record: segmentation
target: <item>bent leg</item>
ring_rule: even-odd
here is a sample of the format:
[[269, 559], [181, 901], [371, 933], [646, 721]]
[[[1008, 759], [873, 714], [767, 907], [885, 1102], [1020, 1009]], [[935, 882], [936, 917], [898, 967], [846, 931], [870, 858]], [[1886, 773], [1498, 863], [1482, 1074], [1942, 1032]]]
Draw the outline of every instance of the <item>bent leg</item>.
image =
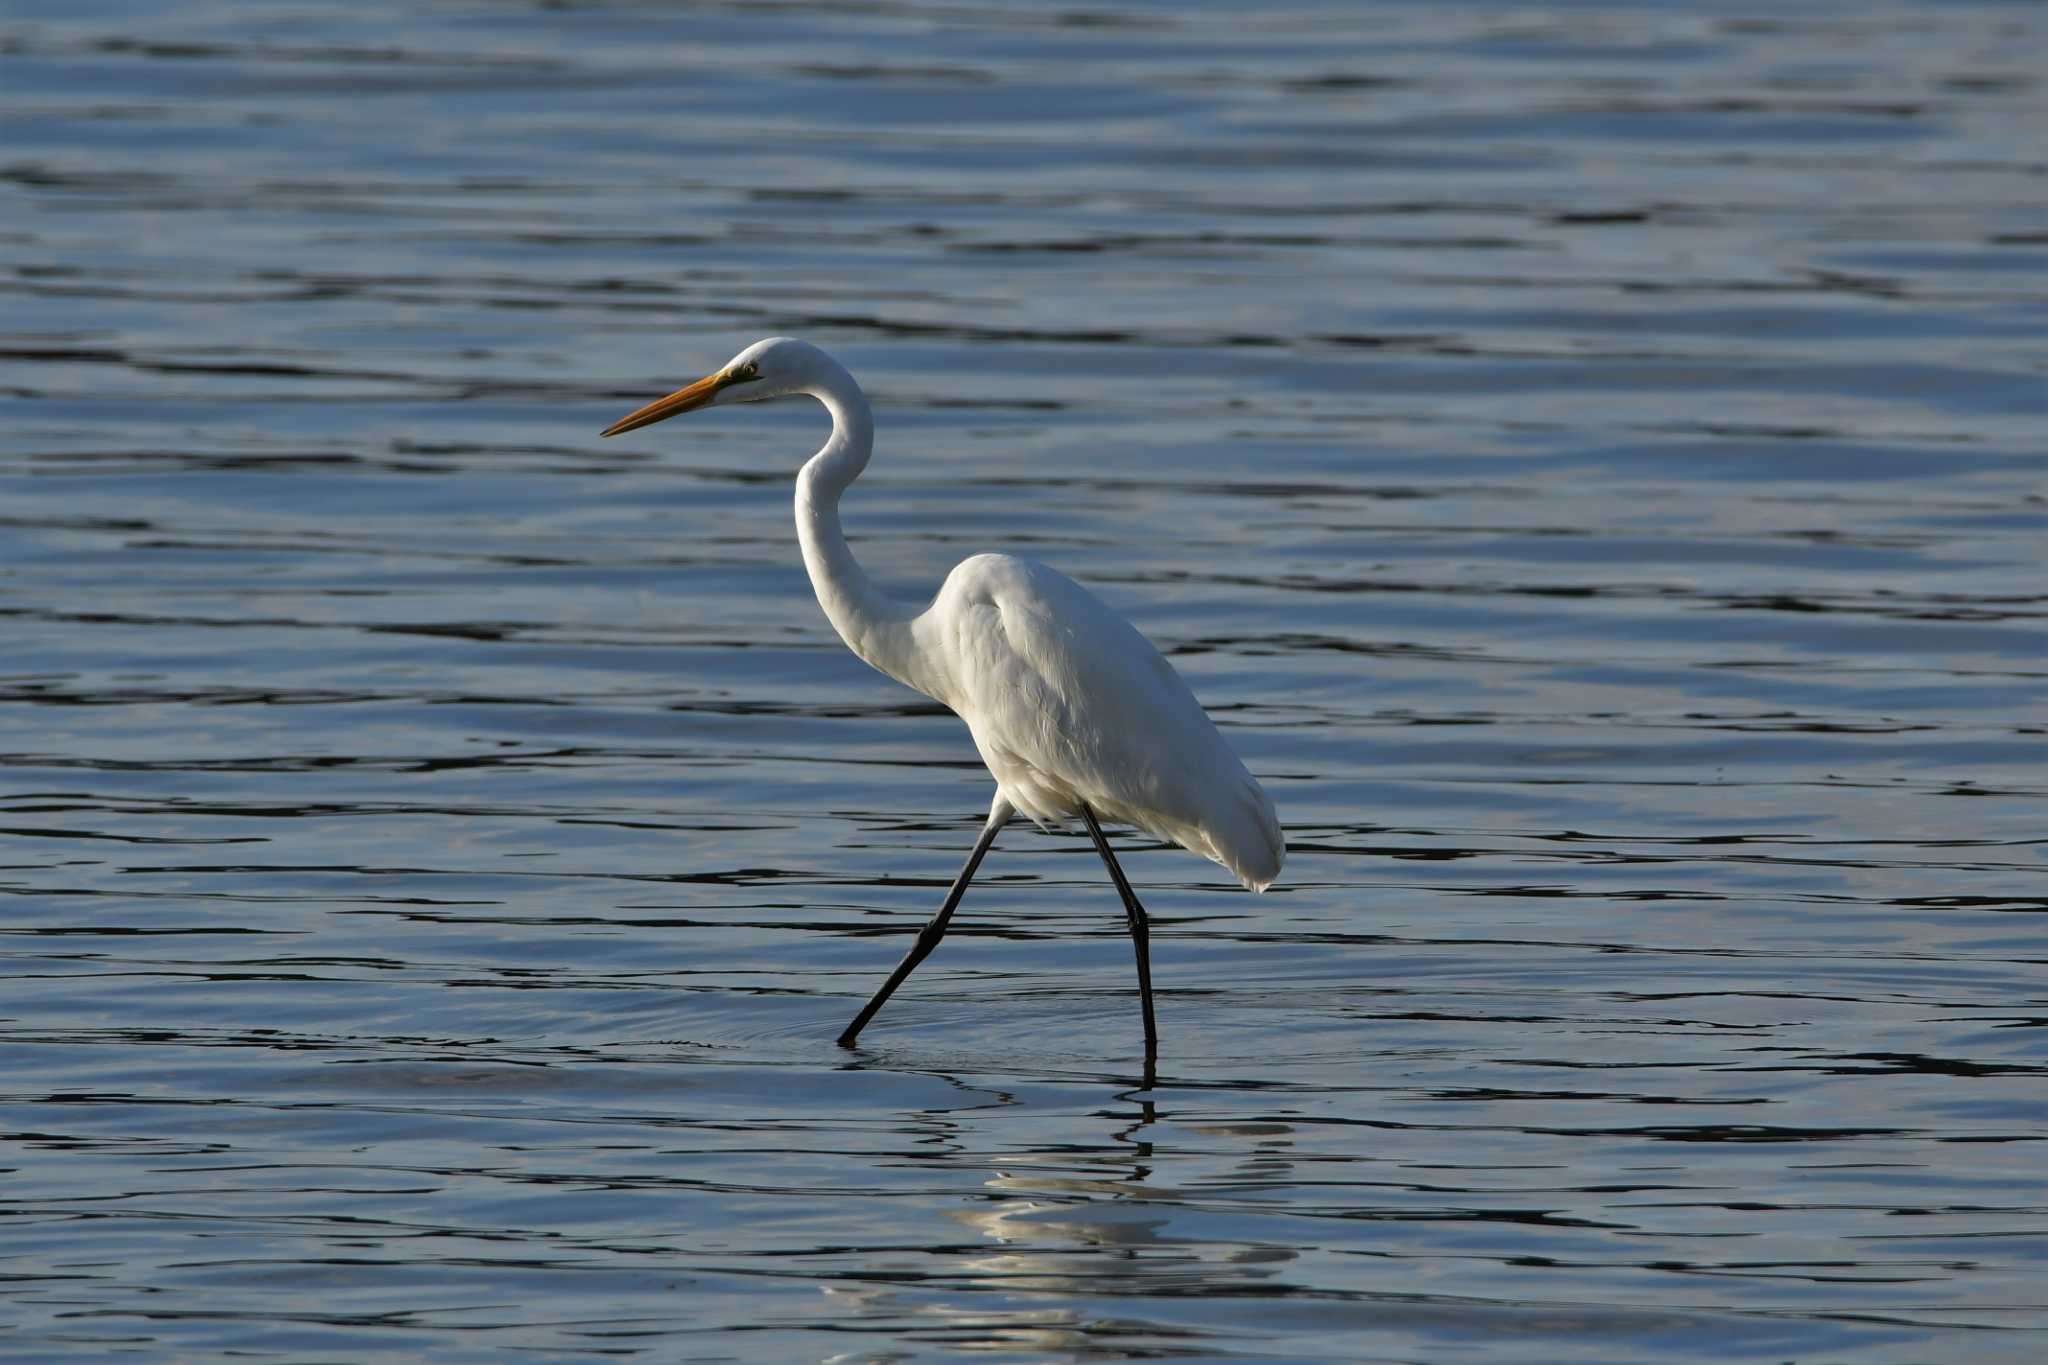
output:
[[1146, 1054], [1148, 1061], [1156, 1055], [1157, 1039], [1149, 962], [1149, 918], [1134, 893], [1109, 844], [1092, 809], [1084, 801], [1080, 808], [1096, 848], [1106, 865], [1125, 907], [1135, 951], [1142, 1006]]

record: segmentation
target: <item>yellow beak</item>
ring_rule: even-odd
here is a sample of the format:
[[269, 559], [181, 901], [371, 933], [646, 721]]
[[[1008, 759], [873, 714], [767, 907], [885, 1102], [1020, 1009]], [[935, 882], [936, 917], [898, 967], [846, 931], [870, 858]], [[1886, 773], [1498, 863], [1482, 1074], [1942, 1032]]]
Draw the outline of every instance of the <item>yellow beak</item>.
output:
[[722, 371], [703, 378], [677, 391], [637, 409], [602, 431], [601, 436], [608, 437], [638, 429], [680, 414], [689, 412], [708, 404], [718, 391], [735, 380], [729, 371]]

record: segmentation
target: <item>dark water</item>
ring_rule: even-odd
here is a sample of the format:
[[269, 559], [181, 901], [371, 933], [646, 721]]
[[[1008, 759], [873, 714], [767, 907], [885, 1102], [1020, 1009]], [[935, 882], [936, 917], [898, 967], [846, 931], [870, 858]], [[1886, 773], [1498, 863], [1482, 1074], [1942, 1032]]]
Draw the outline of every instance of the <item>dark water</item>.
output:
[[[2048, 1352], [2048, 162], [2048, 12], [2033, 4], [1031, 5], [15, 3], [3, 20], [0, 845], [0, 1357], [1066, 1359], [2031, 1361]], [[850, 1054], [831, 1041], [951, 879], [990, 793], [962, 726], [843, 652], [797, 567], [788, 479], [824, 430], [815, 408], [722, 412], [600, 444], [598, 427], [770, 333], [804, 334], [844, 357], [876, 400], [880, 454], [846, 507], [863, 558], [908, 598], [975, 550], [1022, 549], [1083, 578], [1168, 650], [1277, 800], [1292, 843], [1284, 882], [1254, 898], [1187, 853], [1135, 843], [1125, 861], [1153, 909], [1164, 1055], [1146, 1086], [1122, 915], [1084, 838], [1007, 832], [945, 945]]]

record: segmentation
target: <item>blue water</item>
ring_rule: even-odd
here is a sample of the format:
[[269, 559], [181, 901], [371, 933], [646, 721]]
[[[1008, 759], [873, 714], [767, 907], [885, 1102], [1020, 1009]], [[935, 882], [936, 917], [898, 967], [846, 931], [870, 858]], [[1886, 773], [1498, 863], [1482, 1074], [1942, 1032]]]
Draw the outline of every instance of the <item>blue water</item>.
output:
[[[0, 520], [0, 1359], [1107, 1359], [2034, 1362], [2048, 1346], [2048, 161], [2048, 14], [2032, 4], [1005, 4], [15, 3], [0, 22]], [[1281, 809], [1290, 863], [1263, 898], [1186, 852], [1118, 836], [1151, 914], [1163, 1049], [1146, 1077], [1123, 914], [1084, 836], [1006, 831], [942, 946], [848, 1052], [832, 1042], [953, 878], [991, 794], [962, 725], [847, 655], [813, 601], [792, 541], [789, 479], [825, 431], [815, 407], [722, 410], [600, 443], [603, 425], [778, 332], [828, 346], [870, 390], [879, 451], [845, 508], [863, 562], [906, 599], [979, 550], [1030, 553], [1086, 582], [1168, 652]]]

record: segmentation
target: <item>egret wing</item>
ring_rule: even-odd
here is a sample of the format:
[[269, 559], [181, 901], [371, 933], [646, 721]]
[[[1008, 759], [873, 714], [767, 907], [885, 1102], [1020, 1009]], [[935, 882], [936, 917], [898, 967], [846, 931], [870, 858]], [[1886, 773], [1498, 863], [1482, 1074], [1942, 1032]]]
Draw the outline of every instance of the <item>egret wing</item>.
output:
[[935, 694], [965, 719], [1002, 792], [1025, 814], [1044, 823], [1064, 822], [1083, 800], [1104, 817], [1142, 828], [1225, 865], [1247, 884], [1261, 888], [1276, 876], [1285, 850], [1271, 803], [1222, 738], [1180, 675], [1141, 633], [1077, 583], [1040, 564], [1007, 556], [978, 556], [957, 568], [920, 626], [929, 621], [950, 673]]

